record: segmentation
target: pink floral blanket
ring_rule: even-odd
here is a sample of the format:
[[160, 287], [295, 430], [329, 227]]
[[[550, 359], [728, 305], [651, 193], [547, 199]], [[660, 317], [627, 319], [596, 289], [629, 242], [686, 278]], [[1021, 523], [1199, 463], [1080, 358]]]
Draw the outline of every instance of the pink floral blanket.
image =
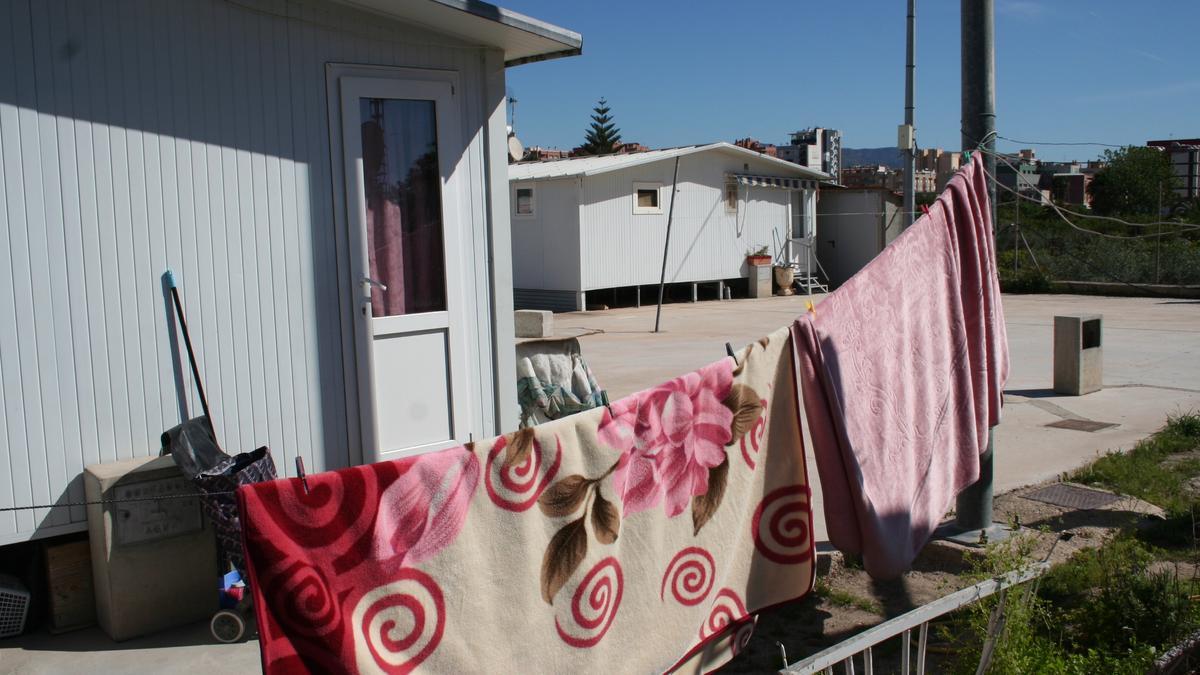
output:
[[748, 643], [757, 611], [802, 597], [812, 588], [814, 568], [810, 495], [800, 437], [793, 356], [786, 327], [728, 358], [613, 404], [463, 448], [309, 476], [307, 494], [297, 478], [245, 486], [238, 492], [265, 673], [494, 672], [513, 673], [703, 671], [719, 666]]
[[805, 409], [821, 482], [829, 542], [842, 551], [862, 554], [867, 571], [878, 578], [894, 577], [907, 569], [948, 509], [956, 494], [979, 477], [979, 455], [985, 450], [988, 428], [998, 423], [1003, 385], [1008, 375], [1007, 343], [996, 270], [986, 182], [978, 157], [956, 175], [929, 211], [870, 263], [793, 326], [793, 338], [798, 354]]

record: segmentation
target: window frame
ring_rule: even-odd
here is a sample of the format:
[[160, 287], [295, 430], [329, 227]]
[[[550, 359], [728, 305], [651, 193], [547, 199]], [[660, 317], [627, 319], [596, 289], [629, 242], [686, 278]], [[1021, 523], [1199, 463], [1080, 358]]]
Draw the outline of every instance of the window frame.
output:
[[[740, 184], [736, 178], [728, 178], [725, 182], [723, 189], [723, 200], [726, 214], [731, 214], [735, 215], [738, 213], [740, 200]], [[733, 198], [732, 205], [730, 202], [730, 197], [732, 193]]]
[[[511, 197], [512, 203], [512, 217], [517, 218], [526, 219], [535, 218], [537, 214], [537, 191], [533, 182], [528, 182], [513, 185]], [[528, 189], [530, 193], [530, 198], [529, 203], [530, 211], [526, 213], [519, 212], [519, 191]]]
[[[642, 181], [634, 181], [632, 190], [633, 212], [634, 215], [660, 215], [663, 213], [662, 204], [662, 192], [663, 184], [660, 182]], [[656, 206], [652, 207], [645, 207], [639, 206], [638, 200], [639, 192], [645, 190], [654, 190], [656, 193]]]

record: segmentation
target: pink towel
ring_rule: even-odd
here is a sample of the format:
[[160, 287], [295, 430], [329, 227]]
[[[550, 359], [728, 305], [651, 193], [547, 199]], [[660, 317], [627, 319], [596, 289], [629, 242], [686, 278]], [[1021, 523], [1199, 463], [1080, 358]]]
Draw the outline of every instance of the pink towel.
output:
[[979, 155], [951, 180], [930, 210], [850, 280], [792, 326], [804, 401], [824, 497], [824, 510], [830, 542], [841, 551], [862, 554], [867, 572], [878, 578], [893, 578], [908, 568], [946, 512], [957, 493], [977, 479], [989, 427], [998, 423], [1003, 385], [1008, 375], [1007, 343], [996, 270], [986, 180]]

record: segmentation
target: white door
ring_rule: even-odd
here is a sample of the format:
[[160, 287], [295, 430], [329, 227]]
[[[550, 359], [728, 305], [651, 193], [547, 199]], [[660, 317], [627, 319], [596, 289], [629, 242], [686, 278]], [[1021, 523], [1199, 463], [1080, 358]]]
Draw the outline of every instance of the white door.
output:
[[449, 82], [344, 77], [340, 81], [342, 127], [354, 296], [364, 463], [442, 449], [462, 442], [473, 425], [469, 418], [466, 319], [463, 312], [467, 270], [459, 253], [465, 245], [459, 196], [464, 172], [457, 169], [463, 153], [453, 90]]

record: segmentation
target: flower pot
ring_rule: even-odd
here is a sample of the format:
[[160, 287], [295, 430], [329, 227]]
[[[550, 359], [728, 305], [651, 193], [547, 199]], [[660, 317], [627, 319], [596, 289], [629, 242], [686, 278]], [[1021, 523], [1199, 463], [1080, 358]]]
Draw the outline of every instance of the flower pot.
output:
[[772, 264], [772, 257], [768, 255], [748, 255], [746, 259], [748, 264], [752, 265], [765, 266]]
[[779, 288], [779, 295], [790, 295], [794, 293], [792, 286], [794, 281], [795, 271], [792, 267], [780, 266], [774, 267], [774, 279], [776, 284]]

